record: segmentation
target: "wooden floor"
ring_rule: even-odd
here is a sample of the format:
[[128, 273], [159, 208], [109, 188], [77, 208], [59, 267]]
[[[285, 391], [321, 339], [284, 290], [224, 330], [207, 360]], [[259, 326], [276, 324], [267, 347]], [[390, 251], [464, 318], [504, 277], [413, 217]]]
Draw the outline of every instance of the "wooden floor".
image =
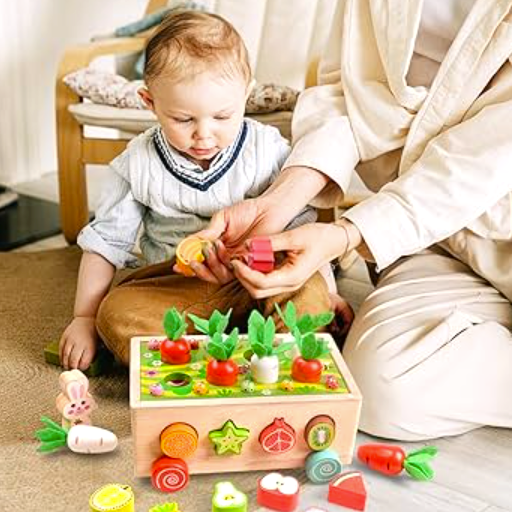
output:
[[[368, 487], [369, 496], [366, 511], [374, 512], [512, 512], [512, 430], [492, 428], [482, 428], [470, 433], [456, 437], [438, 440], [434, 443], [439, 449], [439, 453], [434, 461], [435, 477], [432, 482], [417, 482], [405, 476], [393, 479], [385, 477], [354, 464], [351, 468], [363, 470]], [[352, 299], [352, 303], [357, 307], [368, 291], [369, 286], [363, 265], [358, 262], [350, 268], [339, 282]], [[308, 484], [303, 487], [299, 512], [305, 512], [308, 507], [317, 507], [316, 512], [339, 512], [346, 509], [329, 504], [326, 500], [327, 487]], [[19, 249], [23, 251], [45, 250], [65, 246], [62, 235]], [[358, 434], [357, 444], [376, 441], [363, 434]], [[401, 444], [406, 450], [418, 449], [421, 445], [415, 444]], [[512, 389], [510, 405], [512, 409]], [[262, 512], [267, 509], [258, 509]]]

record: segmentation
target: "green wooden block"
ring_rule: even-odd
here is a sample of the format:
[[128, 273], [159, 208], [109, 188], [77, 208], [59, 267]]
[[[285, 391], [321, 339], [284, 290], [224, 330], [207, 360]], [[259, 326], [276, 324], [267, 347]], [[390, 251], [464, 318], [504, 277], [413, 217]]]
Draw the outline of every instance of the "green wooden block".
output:
[[[114, 357], [104, 346], [100, 346], [98, 350], [95, 358], [88, 369], [82, 373], [89, 377], [93, 377], [110, 372], [114, 364]], [[46, 362], [61, 367], [59, 355], [59, 341], [52, 341], [44, 348], [44, 355]]]

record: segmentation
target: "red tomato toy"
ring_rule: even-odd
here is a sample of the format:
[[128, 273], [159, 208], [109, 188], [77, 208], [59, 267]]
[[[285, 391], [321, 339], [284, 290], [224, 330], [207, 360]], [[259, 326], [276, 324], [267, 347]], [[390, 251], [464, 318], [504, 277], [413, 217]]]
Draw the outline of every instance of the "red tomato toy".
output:
[[323, 365], [321, 361], [317, 359], [304, 360], [300, 355], [294, 359], [292, 366], [292, 377], [295, 381], [307, 383], [312, 383], [319, 382], [323, 369]]
[[190, 361], [191, 357], [190, 353], [191, 349], [189, 342], [182, 338], [175, 340], [166, 339], [160, 346], [161, 360], [168, 364], [177, 365], [186, 364]]
[[206, 379], [211, 384], [219, 386], [231, 386], [236, 383], [239, 371], [237, 363], [230, 359], [224, 361], [212, 359], [207, 366], [207, 372]]

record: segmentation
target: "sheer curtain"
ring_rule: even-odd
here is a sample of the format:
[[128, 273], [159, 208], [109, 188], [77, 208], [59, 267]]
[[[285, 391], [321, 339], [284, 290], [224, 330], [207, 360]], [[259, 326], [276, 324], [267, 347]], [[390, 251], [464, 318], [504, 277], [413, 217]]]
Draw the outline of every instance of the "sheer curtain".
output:
[[55, 132], [54, 83], [57, 66], [64, 49], [73, 44], [86, 42], [94, 35], [111, 32], [116, 27], [137, 19], [143, 15], [147, 0], [0, 0], [0, 184], [12, 184], [36, 179], [45, 173], [56, 170], [56, 141]]

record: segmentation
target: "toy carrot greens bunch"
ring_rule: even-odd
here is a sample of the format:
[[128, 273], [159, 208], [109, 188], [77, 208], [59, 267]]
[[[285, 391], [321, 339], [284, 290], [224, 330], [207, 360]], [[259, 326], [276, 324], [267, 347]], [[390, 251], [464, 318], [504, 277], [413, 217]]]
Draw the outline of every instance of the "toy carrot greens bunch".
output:
[[224, 334], [229, 322], [230, 317], [232, 310], [231, 308], [226, 314], [223, 314], [217, 310], [215, 310], [208, 320], [189, 313], [188, 316], [192, 321], [196, 329], [203, 334], [207, 335], [211, 338], [216, 333]]
[[167, 337], [160, 346], [161, 360], [168, 364], [177, 365], [186, 364], [190, 361], [191, 357], [190, 353], [191, 349], [190, 344], [183, 336], [186, 331], [188, 326], [185, 320], [185, 315], [180, 313], [173, 307], [165, 312], [163, 323], [164, 330]]
[[234, 328], [229, 337], [220, 332], [215, 332], [211, 338], [206, 348], [208, 354], [212, 357], [207, 366], [206, 380], [211, 384], [221, 386], [231, 386], [236, 383], [238, 375], [238, 364], [231, 358], [235, 350], [238, 343], [238, 328]]
[[290, 300], [287, 304], [284, 314], [276, 303], [276, 309], [279, 315], [294, 337], [301, 356], [295, 357], [292, 366], [292, 378], [298, 382], [313, 383], [319, 382], [322, 374], [323, 366], [320, 358], [329, 353], [329, 345], [327, 341], [318, 339], [315, 334], [316, 330], [328, 324], [333, 320], [334, 316], [333, 312], [328, 312], [315, 315], [305, 314], [298, 318], [295, 306]]
[[253, 354], [251, 357], [251, 373], [254, 380], [259, 383], [269, 384], [277, 382], [279, 375], [279, 354], [288, 350], [295, 344], [291, 342], [282, 343], [278, 345], [274, 345], [275, 337], [275, 325], [274, 320], [270, 317], [266, 319], [255, 309], [249, 317], [248, 326], [248, 338]]

